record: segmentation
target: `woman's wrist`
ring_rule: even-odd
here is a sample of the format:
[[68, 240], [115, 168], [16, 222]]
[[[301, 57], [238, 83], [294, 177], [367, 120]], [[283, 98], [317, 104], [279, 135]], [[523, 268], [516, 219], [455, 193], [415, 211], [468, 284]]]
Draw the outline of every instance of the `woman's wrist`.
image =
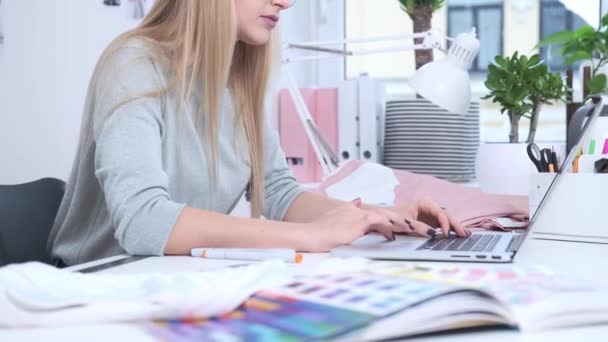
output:
[[298, 251], [305, 251], [303, 252], [314, 250], [313, 245], [314, 241], [314, 237], [312, 235], [312, 230], [309, 223], [289, 223], [290, 227], [287, 227], [287, 231], [289, 232], [289, 242], [291, 246]]

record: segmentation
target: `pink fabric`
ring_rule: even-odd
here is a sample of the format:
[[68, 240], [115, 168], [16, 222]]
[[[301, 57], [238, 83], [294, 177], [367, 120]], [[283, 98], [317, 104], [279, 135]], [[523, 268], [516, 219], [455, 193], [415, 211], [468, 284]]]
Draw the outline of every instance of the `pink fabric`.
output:
[[[527, 221], [529, 215], [527, 210], [522, 209], [523, 205], [516, 205], [513, 197], [485, 193], [479, 190], [429, 176], [416, 174], [406, 171], [392, 169], [400, 183], [395, 190], [395, 205], [398, 206], [418, 199], [430, 198], [446, 209], [469, 228], [506, 229], [492, 220], [501, 217], [506, 217], [523, 222]], [[352, 161], [343, 166], [337, 173], [324, 180], [320, 185], [319, 189], [325, 193], [327, 188], [343, 179], [352, 173], [365, 162], [359, 161]]]

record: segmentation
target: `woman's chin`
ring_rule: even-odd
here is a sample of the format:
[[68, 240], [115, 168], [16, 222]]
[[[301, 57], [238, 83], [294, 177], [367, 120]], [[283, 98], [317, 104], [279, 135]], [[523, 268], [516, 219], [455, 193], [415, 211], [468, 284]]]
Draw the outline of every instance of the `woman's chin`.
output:
[[246, 35], [241, 35], [243, 36], [239, 37], [239, 41], [249, 45], [263, 45], [267, 44], [270, 39], [270, 30], [266, 29], [267, 28], [262, 28], [253, 32], [252, 32]]

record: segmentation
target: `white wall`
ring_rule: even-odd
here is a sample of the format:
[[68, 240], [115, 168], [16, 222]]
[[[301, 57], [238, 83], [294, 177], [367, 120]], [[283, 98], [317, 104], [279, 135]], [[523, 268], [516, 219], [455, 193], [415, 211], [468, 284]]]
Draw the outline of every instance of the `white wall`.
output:
[[[24, 182], [48, 176], [67, 179], [73, 160], [79, 133], [80, 119], [89, 78], [101, 51], [113, 38], [131, 25], [126, 19], [125, 11], [121, 8], [104, 6], [102, 0], [3, 0], [5, 43], [4, 55], [0, 56], [0, 184], [7, 184]], [[301, 0], [281, 17], [283, 33], [287, 40], [296, 41], [315, 39], [316, 33], [311, 28], [318, 4], [324, 2], [334, 7], [342, 0]], [[312, 65], [289, 66], [300, 85], [310, 85], [316, 83], [321, 72]]]
[[89, 77], [102, 50], [112, 39], [129, 25], [121, 8], [104, 6], [101, 0], [3, 0], [5, 41], [4, 55], [0, 57], [0, 185], [28, 181], [47, 176], [67, 179], [70, 170], [79, 132], [80, 118]]

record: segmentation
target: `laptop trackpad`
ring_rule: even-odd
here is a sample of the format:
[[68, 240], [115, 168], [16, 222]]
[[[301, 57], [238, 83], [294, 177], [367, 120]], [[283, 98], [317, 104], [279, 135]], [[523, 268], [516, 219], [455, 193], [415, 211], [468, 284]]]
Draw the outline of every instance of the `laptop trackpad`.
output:
[[413, 251], [422, 244], [426, 242], [429, 238], [408, 236], [397, 236], [395, 241], [388, 241], [384, 236], [376, 233], [368, 234], [354, 241], [351, 245], [341, 246], [332, 250], [332, 254], [336, 256], [356, 256], [381, 258], [384, 256], [388, 257], [410, 252]]

